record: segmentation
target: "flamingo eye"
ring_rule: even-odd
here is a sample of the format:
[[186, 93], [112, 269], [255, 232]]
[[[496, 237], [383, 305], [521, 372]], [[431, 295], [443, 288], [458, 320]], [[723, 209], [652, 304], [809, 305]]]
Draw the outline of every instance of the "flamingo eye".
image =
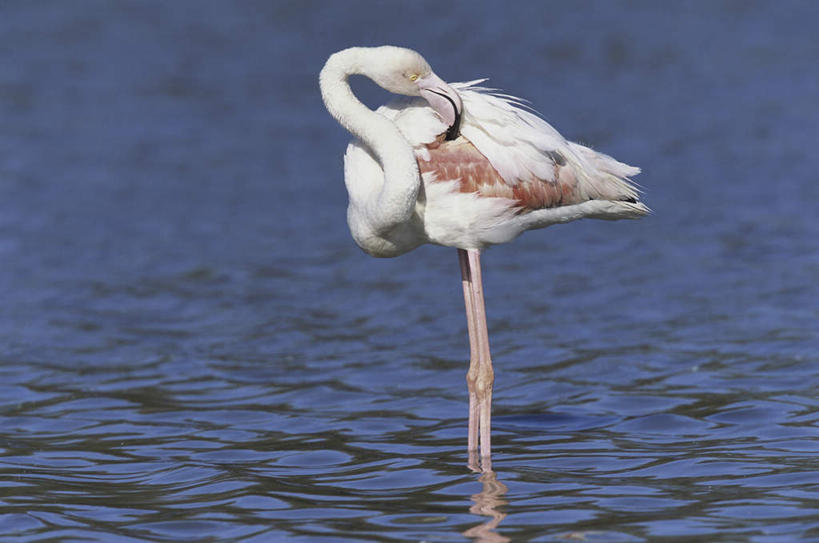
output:
[[414, 73], [408, 76], [410, 80], [410, 81], [415, 82], [419, 77], [419, 75]]

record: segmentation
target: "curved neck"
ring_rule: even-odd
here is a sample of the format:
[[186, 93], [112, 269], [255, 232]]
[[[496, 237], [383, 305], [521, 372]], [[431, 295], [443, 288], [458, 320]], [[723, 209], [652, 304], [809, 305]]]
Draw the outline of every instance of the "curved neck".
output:
[[348, 76], [355, 74], [367, 75], [366, 68], [369, 61], [378, 61], [369, 57], [369, 51], [359, 48], [352, 48], [333, 54], [328, 60], [320, 74], [320, 88], [324, 102], [329, 112], [340, 124], [372, 150], [384, 171], [384, 181], [381, 191], [368, 202], [367, 214], [374, 230], [385, 231], [408, 221], [414, 211], [420, 185], [420, 175], [413, 150], [393, 122], [366, 107], [355, 97], [348, 83]]

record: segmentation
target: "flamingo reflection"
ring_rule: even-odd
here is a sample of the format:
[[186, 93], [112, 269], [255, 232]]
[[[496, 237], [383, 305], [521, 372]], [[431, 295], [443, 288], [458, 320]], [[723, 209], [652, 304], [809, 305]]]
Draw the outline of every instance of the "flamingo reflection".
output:
[[481, 473], [479, 480], [482, 484], [482, 491], [471, 496], [473, 503], [469, 510], [472, 514], [489, 517], [487, 521], [477, 525], [463, 532], [464, 536], [471, 538], [478, 543], [507, 543], [512, 540], [494, 531], [505, 517], [507, 514], [497, 509], [507, 505], [507, 501], [503, 497], [508, 491], [506, 485], [499, 481], [496, 474], [492, 469], [491, 460], [487, 457], [483, 457], [483, 465], [479, 464], [477, 455], [474, 451], [470, 456], [468, 466], [475, 472]]

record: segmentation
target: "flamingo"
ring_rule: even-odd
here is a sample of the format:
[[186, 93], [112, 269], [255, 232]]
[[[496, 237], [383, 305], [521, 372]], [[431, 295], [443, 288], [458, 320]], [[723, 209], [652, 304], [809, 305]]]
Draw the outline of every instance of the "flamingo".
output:
[[[494, 380], [481, 275], [480, 252], [488, 246], [508, 242], [525, 231], [584, 218], [608, 219], [638, 219], [651, 211], [640, 201], [638, 191], [628, 178], [641, 170], [566, 139], [518, 98], [479, 86], [486, 80], [448, 84], [435, 74], [423, 57], [413, 50], [392, 46], [348, 48], [330, 55], [319, 76], [321, 95], [330, 114], [355, 137], [344, 154], [345, 182], [349, 197], [347, 220], [353, 239], [364, 252], [375, 257], [395, 257], [428, 243], [457, 248], [465, 305], [471, 358], [466, 378], [469, 397], [468, 452], [472, 458], [480, 447], [481, 461], [491, 461], [491, 405]], [[372, 112], [355, 97], [347, 81], [351, 75], [364, 75], [388, 92], [405, 96]]]

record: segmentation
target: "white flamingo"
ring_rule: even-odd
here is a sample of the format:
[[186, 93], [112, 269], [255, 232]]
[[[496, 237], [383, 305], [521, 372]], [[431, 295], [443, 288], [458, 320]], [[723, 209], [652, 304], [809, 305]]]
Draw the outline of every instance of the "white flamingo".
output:
[[[627, 179], [641, 170], [563, 138], [553, 127], [524, 107], [519, 99], [477, 86], [483, 80], [449, 85], [439, 78], [420, 54], [408, 49], [386, 46], [349, 48], [331, 55], [319, 75], [323, 101], [333, 117], [355, 137], [345, 153], [345, 181], [349, 196], [347, 219], [353, 238], [366, 253], [378, 257], [396, 257], [428, 242], [458, 248], [470, 342], [468, 450], [472, 459], [479, 445], [483, 461], [489, 461], [491, 401], [494, 376], [491, 362], [480, 266], [480, 250], [490, 245], [508, 242], [527, 230], [583, 218], [612, 219], [636, 219], [650, 212]], [[389, 92], [414, 98], [398, 100], [373, 112], [356, 99], [348, 83], [349, 75], [364, 75]]]

